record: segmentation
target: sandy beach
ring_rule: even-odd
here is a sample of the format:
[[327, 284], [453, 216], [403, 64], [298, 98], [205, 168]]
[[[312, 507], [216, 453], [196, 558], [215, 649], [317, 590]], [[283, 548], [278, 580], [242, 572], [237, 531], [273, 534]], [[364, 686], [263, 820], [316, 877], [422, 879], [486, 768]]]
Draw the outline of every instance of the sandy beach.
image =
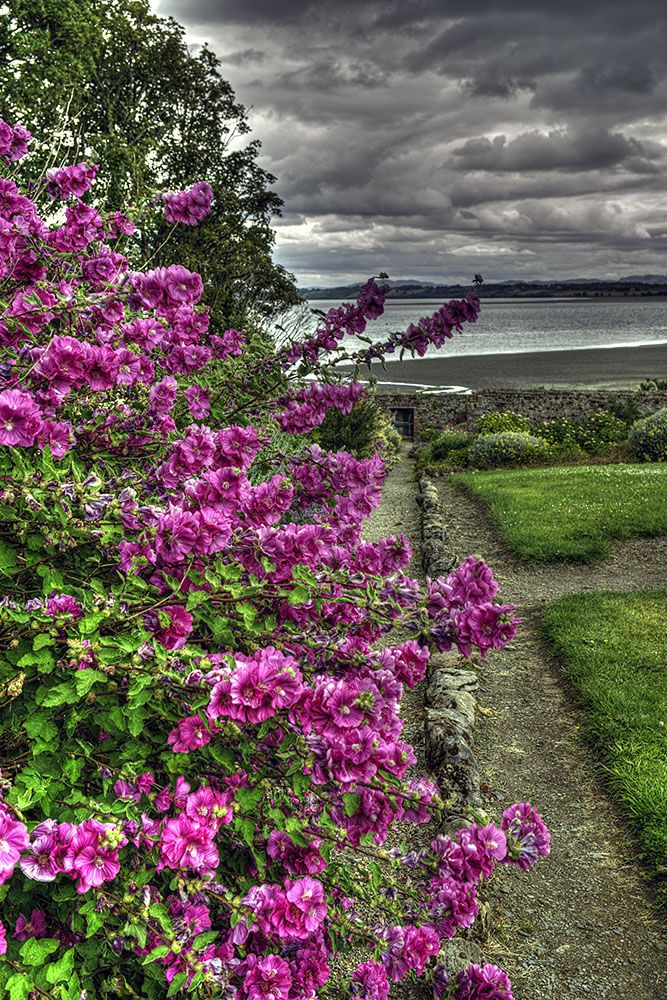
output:
[[[621, 347], [527, 353], [406, 359], [402, 362], [387, 362], [387, 372], [378, 364], [372, 364], [371, 372], [377, 379], [379, 392], [406, 392], [451, 387], [476, 390], [486, 388], [576, 388], [631, 389], [647, 378], [667, 379], [667, 345], [650, 345], [638, 347]], [[362, 380], [368, 379], [368, 368], [362, 368], [360, 374]]]

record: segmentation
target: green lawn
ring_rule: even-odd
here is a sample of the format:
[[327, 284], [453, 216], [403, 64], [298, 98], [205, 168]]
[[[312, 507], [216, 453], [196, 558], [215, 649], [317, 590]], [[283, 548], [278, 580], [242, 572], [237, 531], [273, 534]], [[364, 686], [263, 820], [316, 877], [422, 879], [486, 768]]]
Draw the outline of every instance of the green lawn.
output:
[[559, 654], [587, 712], [585, 734], [600, 753], [614, 793], [636, 830], [650, 871], [659, 881], [660, 906], [667, 910], [667, 589], [630, 594], [606, 592], [569, 595], [552, 603], [545, 610], [542, 627], [545, 635]]
[[526, 560], [545, 563], [568, 561], [591, 563], [607, 556], [613, 540], [637, 536], [667, 535], [667, 464], [647, 463], [480, 471], [452, 474], [451, 481], [453, 485], [462, 487], [482, 499], [508, 547]]

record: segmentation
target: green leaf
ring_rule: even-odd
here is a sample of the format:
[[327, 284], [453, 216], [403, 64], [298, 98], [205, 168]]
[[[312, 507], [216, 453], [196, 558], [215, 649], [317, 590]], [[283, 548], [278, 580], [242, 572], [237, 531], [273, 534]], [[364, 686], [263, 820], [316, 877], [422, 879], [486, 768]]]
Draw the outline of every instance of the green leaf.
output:
[[39, 672], [50, 673], [55, 661], [55, 659], [51, 651], [45, 648], [37, 651], [27, 653], [19, 659], [18, 666], [23, 667], [33, 665], [37, 665]]
[[250, 603], [239, 603], [237, 606], [237, 610], [241, 613], [246, 628], [251, 629], [254, 623], [257, 615], [257, 610]]
[[90, 668], [77, 671], [74, 676], [77, 696], [81, 697], [85, 696], [96, 682], [106, 682], [107, 676], [101, 671]]
[[288, 817], [285, 824], [285, 829], [295, 844], [302, 846], [308, 846], [307, 841], [303, 834], [303, 823], [295, 817]]
[[37, 712], [24, 721], [24, 727], [29, 737], [36, 739], [38, 738], [48, 743], [57, 735], [58, 731], [57, 727], [50, 718], [50, 713], [41, 712]]
[[207, 602], [210, 598], [210, 594], [204, 590], [194, 590], [189, 593], [186, 605], [186, 611], [189, 611]]
[[103, 612], [95, 612], [82, 618], [78, 624], [78, 628], [81, 635], [90, 635], [96, 631], [101, 621], [106, 617]]
[[73, 972], [68, 982], [64, 983], [61, 987], [61, 1000], [80, 1000], [81, 984], [77, 972]]
[[6, 575], [10, 576], [12, 575], [11, 570], [16, 566], [17, 560], [17, 552], [3, 540], [0, 539], [0, 571]]
[[194, 948], [199, 949], [205, 948], [208, 945], [219, 938], [219, 931], [207, 931], [196, 936], [193, 943]]
[[146, 710], [140, 707], [128, 706], [126, 712], [128, 719], [128, 727], [131, 735], [138, 736], [143, 732], [145, 720], [148, 714]]
[[302, 585], [298, 585], [289, 592], [288, 601], [288, 605], [291, 606], [299, 605], [307, 602], [310, 598], [310, 592], [308, 588]]
[[55, 707], [64, 704], [73, 704], [78, 700], [74, 686], [71, 682], [64, 682], [53, 687], [47, 690], [45, 695], [40, 702], [38, 690], [38, 704], [44, 707]]
[[75, 951], [72, 947], [61, 956], [59, 961], [46, 967], [45, 972], [47, 981], [52, 984], [69, 978], [74, 966]]
[[160, 945], [152, 950], [143, 960], [142, 965], [148, 964], [166, 956], [171, 950], [170, 946], [164, 945]]
[[29, 938], [23, 945], [20, 950], [20, 955], [23, 962], [28, 965], [42, 965], [46, 957], [60, 947], [61, 941], [53, 939], [43, 939]]
[[311, 786], [311, 776], [304, 774], [302, 770], [301, 770], [291, 775], [291, 781], [294, 792], [299, 798], [303, 798], [303, 797]]
[[242, 836], [245, 842], [250, 846], [254, 843], [255, 823], [252, 819], [239, 817], [237, 816], [234, 821], [235, 828]]
[[175, 994], [186, 984], [188, 976], [188, 971], [177, 974], [174, 978], [166, 995], [167, 998], [171, 997]]
[[11, 1000], [26, 1000], [32, 989], [32, 984], [28, 977], [21, 973], [15, 973], [7, 982], [4, 988], [9, 994]]
[[342, 797], [343, 799], [345, 813], [349, 817], [354, 816], [360, 805], [361, 799], [359, 794], [350, 792], [351, 793], [343, 793]]
[[264, 790], [258, 786], [253, 788], [243, 787], [238, 788], [235, 794], [235, 797], [242, 811], [247, 812], [255, 808], [264, 796]]
[[40, 633], [34, 637], [33, 644], [33, 650], [38, 651], [45, 647], [50, 646], [55, 644], [55, 639], [47, 633]]

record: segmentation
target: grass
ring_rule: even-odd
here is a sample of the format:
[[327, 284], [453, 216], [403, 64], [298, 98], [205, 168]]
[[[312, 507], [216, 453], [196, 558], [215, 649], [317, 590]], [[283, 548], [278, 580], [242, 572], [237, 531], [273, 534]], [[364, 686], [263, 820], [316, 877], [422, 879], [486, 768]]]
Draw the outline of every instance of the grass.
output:
[[547, 605], [542, 624], [544, 634], [564, 661], [566, 669], [587, 712], [585, 735], [600, 753], [613, 792], [637, 832], [650, 873], [659, 880], [659, 906], [667, 911], [667, 589], [628, 594], [615, 592], [570, 595]]
[[567, 561], [593, 563], [609, 555], [612, 540], [640, 536], [667, 535], [667, 464], [594, 465], [484, 471], [453, 474], [451, 480], [453, 485], [462, 487], [484, 502], [505, 543], [514, 553], [531, 562], [552, 563]]

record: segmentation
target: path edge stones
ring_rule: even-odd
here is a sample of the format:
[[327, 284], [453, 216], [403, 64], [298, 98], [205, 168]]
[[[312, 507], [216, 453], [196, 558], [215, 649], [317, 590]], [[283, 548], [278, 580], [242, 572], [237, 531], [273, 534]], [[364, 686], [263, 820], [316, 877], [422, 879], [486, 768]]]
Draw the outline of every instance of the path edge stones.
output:
[[[464, 817], [472, 809], [483, 808], [480, 772], [473, 752], [476, 703], [475, 693], [478, 687], [478, 678], [475, 672], [459, 666], [465, 660], [456, 651], [431, 653], [427, 669], [427, 686], [424, 698], [424, 722], [426, 763], [445, 796], [445, 809], [453, 812], [443, 825], [441, 832], [449, 837], [470, 824]], [[426, 576], [432, 579], [449, 574], [460, 562], [442, 517], [437, 489], [427, 475], [421, 475], [418, 480], [417, 502], [422, 512], [422, 565]], [[488, 938], [490, 926], [490, 906], [478, 898], [479, 914], [470, 931], [459, 931], [454, 939], [444, 942], [438, 957], [452, 974], [483, 960], [482, 945]]]

